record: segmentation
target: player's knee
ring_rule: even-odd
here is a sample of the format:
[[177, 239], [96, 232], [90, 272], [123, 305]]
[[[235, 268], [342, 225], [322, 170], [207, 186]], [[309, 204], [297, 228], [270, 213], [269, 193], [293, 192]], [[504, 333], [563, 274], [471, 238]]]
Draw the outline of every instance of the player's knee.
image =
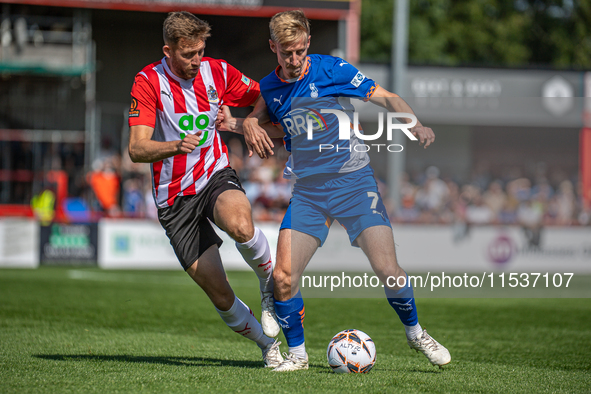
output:
[[254, 234], [254, 226], [251, 220], [247, 218], [237, 218], [239, 217], [233, 219], [227, 230], [228, 234], [238, 243], [244, 243], [249, 241], [253, 238]]
[[284, 287], [290, 287], [291, 283], [291, 273], [281, 268], [282, 267], [275, 266], [273, 273], [273, 278], [275, 286], [283, 288]]
[[276, 275], [274, 270], [274, 295], [277, 301], [286, 301], [292, 297], [291, 280], [291, 276], [283, 273]]

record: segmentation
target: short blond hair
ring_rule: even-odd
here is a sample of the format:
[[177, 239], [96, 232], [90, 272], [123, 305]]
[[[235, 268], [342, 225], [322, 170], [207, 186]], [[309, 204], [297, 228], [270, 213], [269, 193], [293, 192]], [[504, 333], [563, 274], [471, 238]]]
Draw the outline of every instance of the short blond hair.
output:
[[179, 40], [182, 38], [189, 40], [205, 41], [210, 35], [211, 28], [208, 23], [198, 18], [194, 15], [186, 11], [170, 12], [163, 23], [163, 36], [165, 44], [174, 46], [178, 44]]
[[278, 13], [272, 17], [269, 25], [271, 40], [282, 45], [287, 45], [291, 44], [305, 36], [307, 38], [310, 34], [310, 23], [302, 10], [292, 10]]

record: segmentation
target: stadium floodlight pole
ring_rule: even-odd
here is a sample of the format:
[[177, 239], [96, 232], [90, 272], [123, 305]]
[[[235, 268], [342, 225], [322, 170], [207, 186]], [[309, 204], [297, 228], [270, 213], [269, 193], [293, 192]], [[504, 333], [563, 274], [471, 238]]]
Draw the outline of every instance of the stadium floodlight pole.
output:
[[[405, 83], [408, 52], [408, 31], [409, 9], [408, 0], [396, 0], [393, 10], [392, 39], [391, 55], [390, 90], [395, 93], [404, 98], [405, 94]], [[394, 204], [395, 209], [399, 209], [401, 200], [400, 191], [400, 186], [405, 168], [405, 152], [403, 151], [392, 154], [388, 154], [388, 192], [390, 201]], [[406, 137], [401, 133], [394, 133], [393, 138], [393, 143], [404, 146]]]
[[100, 146], [98, 142], [100, 129], [96, 123], [100, 120], [97, 116], [96, 93], [96, 76], [95, 72], [96, 56], [96, 45], [94, 41], [90, 40], [87, 44], [86, 74], [85, 97], [86, 102], [85, 123], [85, 172], [91, 171], [94, 160], [98, 157], [98, 153]]

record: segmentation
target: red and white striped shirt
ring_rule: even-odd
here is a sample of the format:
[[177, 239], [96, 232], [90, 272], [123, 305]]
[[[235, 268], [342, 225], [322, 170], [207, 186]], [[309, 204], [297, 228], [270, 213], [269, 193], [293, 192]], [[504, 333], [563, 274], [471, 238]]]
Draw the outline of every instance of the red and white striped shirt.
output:
[[215, 127], [215, 122], [219, 106], [223, 103], [230, 106], [242, 107], [252, 105], [260, 93], [259, 84], [246, 76], [223, 60], [204, 57], [201, 62], [199, 74], [191, 80], [185, 80], [174, 75], [168, 66], [164, 58], [160, 61], [147, 66], [137, 74], [131, 91], [132, 101], [129, 113], [129, 126], [144, 125], [154, 128], [152, 140], [159, 141], [174, 141], [182, 139], [187, 134], [194, 134], [202, 130], [202, 139], [200, 144], [191, 154], [179, 154], [151, 164], [153, 193], [156, 204], [159, 208], [171, 206], [177, 196], [195, 195], [203, 189], [211, 175], [229, 165], [227, 149]]

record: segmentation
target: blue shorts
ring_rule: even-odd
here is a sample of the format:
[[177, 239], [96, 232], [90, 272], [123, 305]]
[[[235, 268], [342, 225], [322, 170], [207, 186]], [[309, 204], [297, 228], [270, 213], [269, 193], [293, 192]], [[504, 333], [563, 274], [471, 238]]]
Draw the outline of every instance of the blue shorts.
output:
[[358, 246], [355, 240], [364, 229], [375, 226], [384, 225], [391, 227], [389, 219], [370, 166], [367, 166], [354, 172], [342, 174], [321, 175], [300, 179], [295, 183], [291, 200], [281, 225], [280, 229], [293, 229], [316, 237], [322, 246], [327, 238], [330, 226], [335, 219], [347, 230], [352, 246]]

